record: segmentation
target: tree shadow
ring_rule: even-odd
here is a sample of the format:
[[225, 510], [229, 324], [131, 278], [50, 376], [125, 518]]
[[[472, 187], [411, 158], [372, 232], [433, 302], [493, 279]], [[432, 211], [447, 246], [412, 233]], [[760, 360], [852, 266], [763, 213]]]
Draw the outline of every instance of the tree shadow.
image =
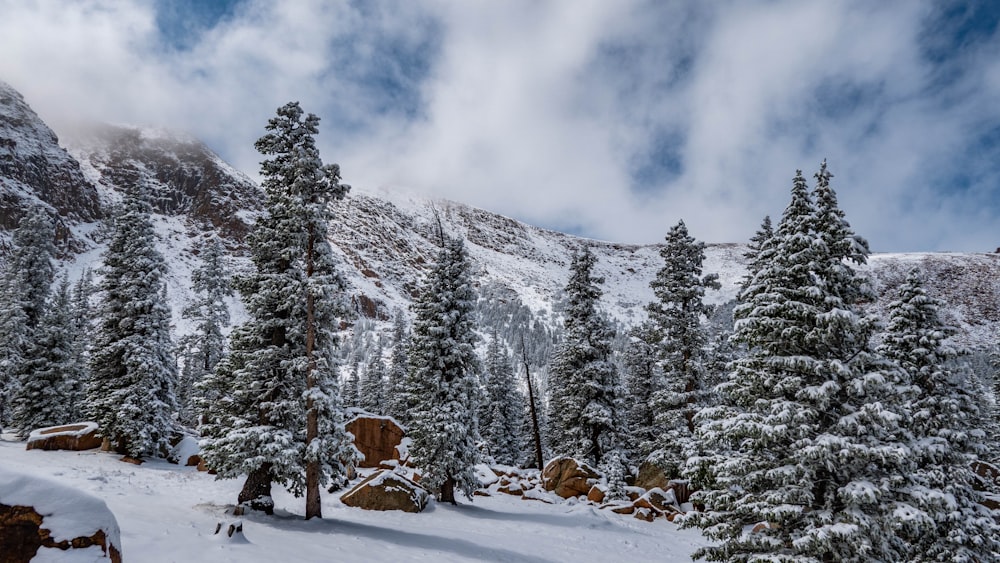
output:
[[502, 561], [514, 563], [554, 563], [550, 560], [506, 549], [483, 546], [467, 540], [437, 536], [400, 530], [395, 528], [331, 519], [304, 521], [301, 516], [289, 513], [280, 514], [277, 510], [275, 515], [270, 517], [256, 514], [244, 516], [257, 524], [294, 532], [311, 532], [346, 535], [395, 544], [400, 547], [413, 548], [442, 553], [447, 552], [474, 560]]

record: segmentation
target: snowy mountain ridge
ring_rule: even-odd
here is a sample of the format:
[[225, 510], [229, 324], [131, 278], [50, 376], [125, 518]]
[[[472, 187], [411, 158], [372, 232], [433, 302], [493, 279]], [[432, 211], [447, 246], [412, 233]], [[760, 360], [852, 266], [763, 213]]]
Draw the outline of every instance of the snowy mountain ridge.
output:
[[[214, 231], [224, 239], [237, 269], [246, 266], [243, 240], [262, 207], [262, 194], [250, 178], [232, 168], [197, 139], [163, 130], [105, 125], [74, 131], [64, 139], [65, 148], [16, 91], [0, 82], [0, 231], [10, 232], [29, 205], [41, 203], [58, 216], [63, 233], [72, 233], [66, 265], [72, 272], [97, 266], [104, 242], [100, 221], [125, 191], [141, 187], [151, 195], [161, 248], [169, 264], [168, 284], [178, 335], [188, 332], [178, 313], [189, 297], [190, 271], [196, 262], [199, 242]], [[415, 296], [422, 274], [437, 254], [438, 224], [447, 234], [464, 237], [475, 268], [474, 277], [484, 298], [520, 302], [541, 322], [552, 327], [561, 321], [559, 309], [572, 251], [588, 244], [598, 259], [596, 273], [605, 278], [603, 304], [607, 313], [624, 326], [633, 326], [645, 319], [644, 305], [654, 297], [648, 284], [662, 265], [659, 245], [632, 245], [585, 239], [528, 225], [514, 219], [451, 201], [436, 200], [400, 192], [371, 192], [355, 187], [343, 201], [337, 202], [329, 239], [342, 258], [354, 305], [361, 316], [387, 322], [395, 309], [406, 309]], [[924, 271], [929, 293], [947, 301], [946, 319], [963, 330], [957, 341], [968, 346], [993, 346], [1000, 324], [1000, 255], [969, 253], [874, 254], [866, 267], [879, 298], [872, 308], [882, 314], [894, 297], [892, 292], [912, 266]], [[706, 249], [705, 273], [719, 273], [722, 289], [707, 294], [707, 301], [721, 304], [734, 298], [745, 271], [743, 244], [714, 244]], [[711, 233], [694, 233], [695, 238], [712, 238]], [[242, 318], [235, 301], [234, 321]]]

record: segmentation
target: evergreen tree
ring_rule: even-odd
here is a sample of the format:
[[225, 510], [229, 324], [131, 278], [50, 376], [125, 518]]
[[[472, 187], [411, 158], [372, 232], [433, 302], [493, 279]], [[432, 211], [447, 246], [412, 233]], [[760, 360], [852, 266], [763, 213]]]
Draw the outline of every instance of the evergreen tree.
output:
[[521, 446], [523, 442], [522, 429], [524, 425], [525, 403], [524, 398], [518, 389], [514, 376], [512, 362], [503, 343], [494, 333], [493, 337], [488, 348], [484, 364], [485, 370], [485, 399], [481, 411], [486, 415], [480, 417], [480, 426], [490, 454], [496, 463], [506, 465], [516, 465], [521, 458]]
[[474, 312], [476, 296], [470, 281], [470, 266], [463, 241], [459, 239], [444, 240], [436, 263], [428, 273], [418, 297], [412, 306], [415, 318], [409, 353], [410, 368], [406, 382], [406, 395], [410, 406], [409, 429], [412, 440], [411, 454], [421, 471], [421, 485], [438, 496], [439, 500], [455, 504], [455, 489], [459, 488], [468, 498], [479, 484], [473, 470], [478, 457], [476, 445], [479, 440], [476, 414], [479, 398], [477, 378], [479, 363], [474, 347], [476, 340]]
[[35, 330], [44, 315], [46, 302], [50, 294], [55, 273], [53, 259], [56, 250], [53, 241], [55, 237], [54, 227], [46, 211], [40, 207], [33, 207], [24, 216], [12, 236], [12, 254], [7, 259], [0, 284], [0, 306], [4, 312], [0, 321], [0, 334], [4, 335], [0, 345], [0, 425], [8, 422], [11, 414], [9, 403], [18, 392], [26, 351], [35, 338]]
[[570, 280], [566, 288], [569, 303], [565, 315], [565, 339], [556, 350], [549, 372], [550, 392], [549, 417], [551, 444], [556, 453], [575, 457], [600, 466], [605, 454], [620, 448], [624, 426], [620, 402], [622, 393], [617, 371], [612, 359], [611, 341], [614, 336], [613, 329], [596, 308], [602, 293], [600, 286], [604, 279], [591, 275], [597, 257], [586, 247], [572, 257]]
[[385, 401], [384, 392], [386, 369], [382, 356], [384, 351], [380, 340], [375, 352], [369, 361], [365, 371], [365, 375], [360, 385], [359, 396], [359, 406], [369, 412], [377, 414], [385, 414]]
[[663, 374], [663, 388], [654, 392], [653, 405], [656, 425], [659, 430], [653, 459], [668, 475], [678, 476], [687, 457], [695, 451], [694, 436], [694, 416], [705, 401], [708, 358], [706, 352], [708, 337], [702, 321], [711, 310], [702, 302], [706, 289], [719, 289], [718, 275], [712, 274], [702, 276], [705, 244], [697, 241], [689, 235], [685, 223], [681, 221], [667, 234], [666, 243], [660, 252], [665, 264], [650, 284], [657, 299], [647, 306], [650, 320], [650, 334]]
[[393, 348], [391, 353], [390, 366], [387, 376], [386, 385], [386, 394], [387, 413], [401, 423], [408, 424], [409, 418], [404, 382], [407, 376], [409, 359], [408, 354], [409, 337], [405, 318], [402, 310], [397, 310], [393, 324]]
[[86, 389], [88, 413], [98, 423], [104, 435], [116, 449], [133, 457], [156, 455], [167, 448], [176, 408], [174, 390], [176, 383], [176, 367], [170, 335], [170, 310], [164, 298], [166, 265], [155, 245], [156, 238], [150, 218], [150, 205], [141, 194], [132, 193], [127, 196], [120, 214], [116, 217], [113, 235], [104, 254], [103, 279], [98, 287], [101, 293], [98, 325], [91, 357], [91, 378]]
[[347, 376], [342, 387], [343, 402], [346, 407], [356, 408], [360, 406], [360, 359], [356, 357], [351, 362]]
[[655, 448], [655, 441], [658, 436], [652, 401], [655, 391], [661, 386], [654, 346], [648, 342], [652, 339], [650, 326], [646, 323], [633, 331], [624, 355], [625, 373], [626, 420], [628, 431], [628, 447], [632, 459], [645, 460]]
[[213, 236], [200, 245], [200, 265], [192, 271], [191, 288], [196, 297], [182, 312], [182, 316], [194, 323], [193, 332], [181, 339], [181, 350], [183, 361], [178, 392], [181, 421], [189, 423], [195, 422], [194, 399], [197, 384], [212, 373], [225, 352], [225, 337], [222, 330], [230, 323], [229, 311], [225, 300], [233, 294], [230, 276], [226, 270], [223, 245], [217, 236]]
[[904, 383], [912, 387], [907, 407], [912, 416], [908, 428], [912, 434], [910, 447], [917, 457], [917, 467], [907, 475], [908, 483], [902, 490], [902, 502], [915, 509], [901, 533], [911, 547], [910, 558], [927, 561], [985, 561], [1000, 558], [997, 523], [972, 486], [975, 477], [969, 465], [983, 448], [981, 431], [975, 429], [981, 417], [967, 373], [952, 366], [960, 353], [945, 343], [946, 338], [957, 330], [943, 324], [938, 315], [942, 302], [927, 295], [918, 271], [913, 269], [899, 291], [899, 298], [890, 304], [888, 325], [879, 351], [902, 367], [908, 377]]
[[297, 102], [282, 106], [267, 124], [268, 133], [256, 142], [256, 149], [269, 158], [262, 162], [263, 187], [267, 198], [265, 215], [258, 220], [248, 242], [255, 271], [234, 283], [245, 303], [249, 320], [231, 333], [230, 354], [218, 364], [214, 375], [203, 382], [203, 394], [222, 393], [220, 399], [200, 406], [208, 413], [202, 429], [205, 460], [224, 478], [248, 475], [237, 501], [269, 513], [274, 509], [270, 494], [272, 481], [281, 483], [296, 495], [306, 494], [306, 518], [321, 516], [318, 486], [342, 475], [354, 457], [343, 427], [343, 408], [335, 375], [336, 320], [346, 312], [343, 296], [344, 282], [338, 274], [326, 235], [331, 212], [329, 202], [342, 198], [350, 187], [340, 183], [339, 166], [322, 164], [315, 143], [319, 118], [311, 114], [305, 117]]
[[79, 406], [81, 391], [81, 357], [76, 352], [72, 311], [68, 281], [64, 276], [34, 331], [34, 337], [28, 345], [19, 375], [20, 384], [13, 402], [13, 425], [19, 429], [19, 436], [23, 439], [34, 429], [73, 422]]
[[[722, 561], [790, 560], [815, 561], [906, 561], [907, 545], [895, 532], [907, 525], [905, 512], [894, 500], [896, 488], [914, 465], [904, 442], [903, 411], [899, 399], [899, 370], [871, 353], [869, 342], [873, 323], [858, 312], [858, 301], [870, 298], [863, 279], [851, 267], [866, 260], [868, 245], [851, 231], [838, 207], [824, 164], [816, 176], [815, 206], [800, 172], [794, 180], [791, 200], [772, 239], [773, 252], [758, 254], [751, 279], [736, 310], [738, 322], [734, 337], [749, 347], [749, 355], [735, 361], [728, 381], [719, 387], [721, 404], [700, 413], [699, 436], [713, 453], [689, 461], [689, 467], [709, 474], [701, 480], [707, 487], [694, 497], [709, 510], [686, 518], [685, 525], [702, 527], [705, 535], [721, 543], [698, 550], [696, 556]], [[775, 524], [764, 531], [747, 534], [743, 527], [760, 522]]]
[[751, 238], [747, 246], [747, 250], [743, 256], [747, 260], [748, 268], [748, 272], [741, 284], [741, 290], [745, 290], [752, 281], [758, 267], [768, 259], [767, 255], [762, 255], [770, 249], [774, 233], [770, 216], [765, 216], [760, 227]]

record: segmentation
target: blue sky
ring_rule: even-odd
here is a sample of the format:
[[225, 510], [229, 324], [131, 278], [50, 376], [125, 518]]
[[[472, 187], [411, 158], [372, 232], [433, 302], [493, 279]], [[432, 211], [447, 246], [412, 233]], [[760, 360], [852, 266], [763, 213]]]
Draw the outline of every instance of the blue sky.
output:
[[34, 3], [0, 0], [0, 47], [0, 79], [13, 84], [56, 129], [76, 117], [187, 129], [205, 140], [236, 166], [254, 176], [259, 158], [251, 146], [275, 108], [294, 98], [322, 118], [321, 149], [326, 160], [340, 163], [347, 181], [362, 191], [401, 190], [454, 199], [548, 227], [602, 239], [641, 243], [659, 241], [681, 217], [696, 237], [712, 242], [746, 241], [766, 214], [781, 215], [796, 168], [810, 175], [826, 157], [848, 220], [879, 251], [991, 251], [1000, 245], [1000, 4], [988, 1], [961, 2], [788, 0], [693, 2], [575, 0], [243, 1], [90, 0]]

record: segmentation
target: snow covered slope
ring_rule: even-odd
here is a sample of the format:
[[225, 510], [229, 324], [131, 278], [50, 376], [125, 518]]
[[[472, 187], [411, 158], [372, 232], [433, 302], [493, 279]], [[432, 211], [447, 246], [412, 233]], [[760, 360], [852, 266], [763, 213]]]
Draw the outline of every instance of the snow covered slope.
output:
[[304, 521], [304, 501], [275, 486], [275, 517], [250, 514], [243, 519], [245, 541], [233, 542], [223, 534], [215, 535], [216, 524], [233, 522], [232, 507], [243, 481], [237, 480], [216, 481], [211, 475], [156, 459], [137, 466], [119, 461], [120, 456], [94, 450], [81, 452], [25, 450], [23, 441], [0, 440], [0, 442], [0, 468], [50, 479], [101, 499], [110, 507], [120, 527], [123, 560], [135, 562], [301, 562], [354, 561], [389, 562], [418, 561], [451, 562], [504, 561], [520, 563], [642, 561], [675, 562], [690, 561], [690, 553], [707, 542], [697, 530], [681, 530], [663, 518], [650, 523], [581, 504], [550, 505], [507, 495], [480, 497], [457, 506], [432, 504], [422, 513], [364, 511], [341, 504], [337, 494], [322, 493], [324, 519]]

